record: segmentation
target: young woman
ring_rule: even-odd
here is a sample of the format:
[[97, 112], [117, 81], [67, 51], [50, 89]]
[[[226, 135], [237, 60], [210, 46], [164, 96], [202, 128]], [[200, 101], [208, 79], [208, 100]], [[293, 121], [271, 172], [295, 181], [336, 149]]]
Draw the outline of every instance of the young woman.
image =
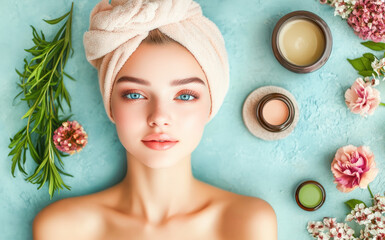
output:
[[148, 32], [146, 36], [127, 59], [111, 81], [110, 92], [105, 99], [108, 103], [107, 113], [116, 126], [117, 133], [120, 141], [126, 150], [127, 162], [127, 174], [121, 182], [105, 190], [89, 195], [59, 200], [43, 209], [35, 218], [33, 228], [35, 240], [56, 239], [109, 239], [113, 240], [126, 239], [181, 239], [185, 240], [196, 239], [277, 240], [277, 224], [275, 212], [267, 202], [259, 198], [240, 195], [214, 187], [194, 178], [191, 169], [191, 154], [200, 142], [205, 126], [212, 117], [213, 111], [214, 85], [207, 77], [207, 72], [190, 51], [183, 45], [166, 35], [157, 27]]

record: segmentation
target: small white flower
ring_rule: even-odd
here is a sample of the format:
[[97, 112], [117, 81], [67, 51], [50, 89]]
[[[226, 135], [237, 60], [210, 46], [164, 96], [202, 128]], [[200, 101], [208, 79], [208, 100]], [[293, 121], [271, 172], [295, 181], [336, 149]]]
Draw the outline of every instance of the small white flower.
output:
[[348, 214], [345, 219], [345, 221], [349, 221], [349, 222], [353, 220], [354, 218], [352, 214]]
[[364, 209], [365, 207], [366, 206], [362, 203], [361, 203], [358, 205], [359, 209]]
[[309, 221], [307, 227], [307, 229], [309, 233], [313, 233], [316, 229], [315, 230], [316, 222], [314, 221]]
[[332, 236], [336, 236], [337, 234], [338, 233], [336, 228], [332, 228], [331, 227], [330, 232]]
[[347, 228], [347, 233], [350, 237], [351, 236], [354, 234], [354, 230], [350, 228], [348, 230]]
[[372, 212], [371, 207], [363, 209], [363, 213], [367, 215], [371, 214]]
[[329, 234], [327, 233], [325, 233], [321, 232], [318, 237], [318, 240], [329, 240], [330, 238]]

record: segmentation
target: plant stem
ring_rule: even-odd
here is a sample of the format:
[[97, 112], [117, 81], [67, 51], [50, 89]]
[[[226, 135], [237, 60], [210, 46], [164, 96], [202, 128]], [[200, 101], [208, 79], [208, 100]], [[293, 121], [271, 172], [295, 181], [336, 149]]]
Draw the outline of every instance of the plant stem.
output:
[[381, 102], [380, 101], [380, 105], [385, 106], [385, 103]]
[[374, 198], [374, 196], [369, 186], [369, 184], [367, 187], [369, 191], [372, 198]]

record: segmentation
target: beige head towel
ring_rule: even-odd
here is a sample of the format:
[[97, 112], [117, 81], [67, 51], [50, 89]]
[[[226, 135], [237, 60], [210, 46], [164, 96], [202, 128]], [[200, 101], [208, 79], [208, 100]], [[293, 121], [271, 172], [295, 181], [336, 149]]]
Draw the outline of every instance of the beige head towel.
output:
[[191, 0], [112, 0], [110, 5], [108, 0], [103, 0], [95, 6], [90, 15], [90, 24], [89, 31], [85, 32], [83, 40], [87, 60], [98, 70], [99, 85], [108, 117], [114, 123], [111, 113], [110, 102], [112, 89], [116, 76], [126, 61], [139, 45], [148, 35], [149, 31], [157, 28], [163, 33], [178, 42], [191, 52], [201, 66], [208, 80], [211, 100], [211, 120], [218, 111], [226, 95], [229, 85], [229, 70], [227, 54], [223, 37], [215, 24], [203, 15], [199, 4]]

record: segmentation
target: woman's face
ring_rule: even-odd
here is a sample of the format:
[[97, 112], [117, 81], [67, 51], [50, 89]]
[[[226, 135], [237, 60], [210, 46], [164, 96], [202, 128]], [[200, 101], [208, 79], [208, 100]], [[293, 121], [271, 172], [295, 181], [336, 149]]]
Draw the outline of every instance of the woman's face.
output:
[[[206, 77], [199, 64], [188, 50], [176, 43], [169, 43], [161, 45], [142, 43], [130, 57], [117, 75], [112, 91], [111, 104], [112, 115], [115, 122], [119, 138], [129, 155], [151, 168], [160, 168], [174, 165], [177, 161], [182, 160], [189, 156], [198, 145], [202, 136], [204, 128], [209, 119], [211, 101]], [[148, 135], [166, 133], [172, 142], [159, 143], [159, 138], [164, 139], [165, 135]]]

